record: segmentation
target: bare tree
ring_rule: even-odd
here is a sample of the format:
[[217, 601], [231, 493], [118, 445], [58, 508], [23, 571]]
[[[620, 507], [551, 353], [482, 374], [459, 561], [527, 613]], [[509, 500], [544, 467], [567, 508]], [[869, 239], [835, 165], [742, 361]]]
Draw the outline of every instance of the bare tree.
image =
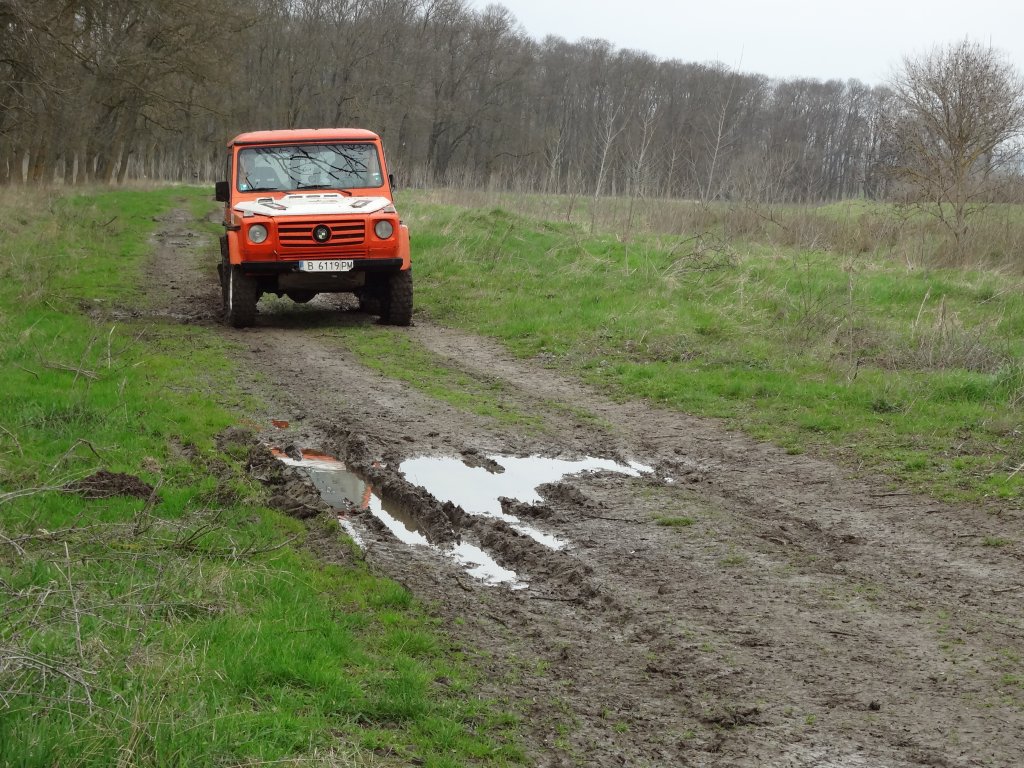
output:
[[1002, 53], [990, 47], [966, 40], [914, 58], [904, 58], [903, 67], [892, 79], [895, 108], [889, 122], [890, 173], [904, 185], [910, 201], [920, 205], [943, 224], [953, 239], [958, 258], [964, 256], [969, 219], [994, 198], [994, 188], [1020, 150], [1018, 140], [1024, 131], [1024, 82]]
[[[495, 184], [504, 188], [590, 195], [669, 195], [710, 201], [755, 194], [764, 203], [835, 199], [855, 194], [888, 195], [887, 177], [878, 171], [896, 154], [880, 140], [890, 92], [852, 82], [779, 81], [717, 65], [662, 61], [642, 52], [617, 50], [606, 40], [530, 40], [508, 11], [496, 5], [479, 11], [464, 0], [253, 0], [243, 5], [223, 0], [0, 0], [0, 183], [117, 182], [136, 177], [208, 181], [222, 165], [223, 140], [246, 129], [362, 124], [383, 133], [392, 164], [407, 183]], [[994, 170], [1004, 156], [994, 151], [985, 161]]]

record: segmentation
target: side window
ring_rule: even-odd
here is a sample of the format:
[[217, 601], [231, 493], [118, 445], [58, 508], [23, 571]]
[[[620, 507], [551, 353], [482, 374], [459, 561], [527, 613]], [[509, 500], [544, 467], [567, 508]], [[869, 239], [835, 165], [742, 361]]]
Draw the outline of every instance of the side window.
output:
[[229, 150], [226, 155], [225, 167], [224, 174], [223, 178], [229, 182], [229, 186], [233, 186], [233, 177], [231, 172], [232, 156], [232, 152]]

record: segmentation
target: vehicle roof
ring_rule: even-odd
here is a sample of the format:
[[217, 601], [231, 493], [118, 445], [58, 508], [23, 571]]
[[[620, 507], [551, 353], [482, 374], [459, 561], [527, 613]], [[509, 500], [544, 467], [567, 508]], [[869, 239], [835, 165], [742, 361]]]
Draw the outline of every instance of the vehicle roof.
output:
[[239, 134], [228, 142], [228, 146], [239, 144], [255, 144], [330, 141], [346, 140], [367, 141], [379, 140], [379, 136], [375, 133], [368, 130], [355, 128], [324, 128], [320, 129], [297, 129], [256, 131]]

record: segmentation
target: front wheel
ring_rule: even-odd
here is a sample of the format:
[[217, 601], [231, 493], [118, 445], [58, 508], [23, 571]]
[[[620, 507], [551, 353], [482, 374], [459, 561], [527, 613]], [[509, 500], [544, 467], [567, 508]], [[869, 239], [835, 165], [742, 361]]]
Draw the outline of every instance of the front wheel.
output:
[[259, 293], [256, 279], [244, 274], [238, 265], [224, 265], [224, 313], [226, 322], [236, 328], [248, 327], [254, 324]]
[[380, 321], [386, 325], [407, 326], [411, 323], [413, 307], [413, 289], [411, 269], [391, 274], [383, 291]]

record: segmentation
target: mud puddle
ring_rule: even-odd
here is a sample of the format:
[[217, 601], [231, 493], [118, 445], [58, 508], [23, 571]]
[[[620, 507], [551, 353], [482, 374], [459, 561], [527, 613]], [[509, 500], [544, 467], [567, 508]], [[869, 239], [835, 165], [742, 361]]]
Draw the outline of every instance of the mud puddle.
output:
[[339, 523], [361, 549], [365, 549], [364, 542], [350, 519], [342, 513], [347, 509], [368, 510], [394, 537], [407, 546], [425, 547], [438, 552], [457, 563], [472, 577], [489, 585], [507, 585], [514, 589], [523, 589], [528, 586], [515, 572], [502, 566], [490, 555], [478, 546], [462, 541], [448, 547], [438, 547], [430, 542], [414, 516], [400, 504], [383, 498], [374, 492], [373, 486], [346, 466], [341, 460], [320, 452], [309, 450], [287, 452], [278, 448], [271, 448], [273, 455], [284, 464], [304, 470], [324, 501], [338, 513]]
[[471, 515], [497, 518], [507, 523], [518, 532], [553, 550], [564, 550], [570, 543], [524, 522], [518, 517], [503, 511], [501, 499], [505, 498], [531, 505], [542, 502], [543, 498], [538, 489], [545, 484], [557, 483], [571, 476], [597, 472], [609, 472], [635, 477], [653, 472], [653, 468], [636, 462], [620, 463], [612, 460], [589, 457], [577, 460], [556, 459], [540, 456], [519, 457], [495, 455], [481, 456], [474, 454], [463, 457], [422, 457], [405, 460], [400, 464], [399, 470], [411, 484], [421, 486], [440, 501], [449, 501], [461, 507]]

